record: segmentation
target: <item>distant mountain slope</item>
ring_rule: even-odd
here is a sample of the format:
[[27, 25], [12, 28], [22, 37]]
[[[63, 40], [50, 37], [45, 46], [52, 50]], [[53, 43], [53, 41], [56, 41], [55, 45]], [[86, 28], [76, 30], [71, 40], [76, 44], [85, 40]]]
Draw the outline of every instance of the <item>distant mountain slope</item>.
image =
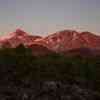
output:
[[[77, 51], [77, 52], [83, 48], [88, 49], [92, 52], [97, 52], [97, 54], [100, 54], [99, 51], [100, 53], [100, 36], [94, 35], [93, 33], [87, 32], [79, 32], [72, 30], [65, 30], [54, 33], [49, 35], [45, 37], [37, 36], [33, 35], [29, 35], [29, 34], [25, 32], [20, 29], [17, 29], [15, 32], [11, 33], [6, 36], [0, 37], [0, 47], [3, 48], [3, 47], [10, 48], [14, 48], [21, 44], [22, 44], [27, 47], [30, 47], [34, 52], [36, 51], [41, 52], [41, 54], [45, 52], [45, 54], [46, 54], [52, 51], [52, 52], [61, 53], [67, 52], [67, 53], [71, 50], [76, 52]], [[76, 50], [77, 48], [78, 50]]]
[[100, 36], [97, 36], [89, 32], [85, 32], [79, 33], [75, 31], [69, 30], [63, 30], [65, 31], [61, 31], [53, 34], [46, 37], [45, 40], [48, 45], [47, 44], [48, 48], [49, 48], [57, 52], [61, 52], [73, 49], [80, 48], [85, 48], [96, 49], [100, 49]]
[[20, 29], [17, 29], [15, 32], [11, 33], [6, 36], [1, 37], [0, 40], [0, 46], [3, 47], [16, 47], [20, 44], [22, 44], [26, 46], [31, 44], [35, 41], [34, 40], [41, 38], [40, 36], [35, 36], [29, 35], [29, 34], [25, 32]]
[[38, 44], [33, 44], [28, 47], [32, 49], [32, 54], [35, 56], [43, 56], [55, 53], [56, 52], [54, 52], [50, 50], [46, 47], [42, 45]]

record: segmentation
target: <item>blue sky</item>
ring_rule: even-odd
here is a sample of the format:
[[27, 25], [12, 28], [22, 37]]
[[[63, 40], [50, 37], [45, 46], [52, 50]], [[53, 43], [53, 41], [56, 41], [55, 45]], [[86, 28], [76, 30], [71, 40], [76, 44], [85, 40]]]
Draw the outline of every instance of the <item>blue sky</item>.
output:
[[100, 23], [100, 0], [0, 0], [0, 35], [3, 35], [13, 31], [17, 29], [18, 28], [20, 28], [32, 34], [47, 35], [48, 33], [52, 33], [60, 30], [69, 29], [73, 29], [81, 31], [89, 31], [97, 33], [95, 34], [100, 34], [100, 27], [99, 29]]

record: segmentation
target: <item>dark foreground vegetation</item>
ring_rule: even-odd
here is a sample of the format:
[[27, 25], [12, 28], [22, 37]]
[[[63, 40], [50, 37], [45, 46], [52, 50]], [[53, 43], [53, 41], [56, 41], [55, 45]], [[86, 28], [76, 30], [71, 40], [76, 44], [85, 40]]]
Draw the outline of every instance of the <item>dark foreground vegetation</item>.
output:
[[32, 56], [32, 53], [30, 49], [23, 47], [25, 46], [20, 45], [20, 46], [14, 49], [9, 49], [5, 48], [0, 50], [0, 100], [100, 100], [100, 56], [90, 57], [85, 57], [77, 56], [69, 57], [62, 55], [55, 54], [44, 56], [37, 56], [39, 57]]

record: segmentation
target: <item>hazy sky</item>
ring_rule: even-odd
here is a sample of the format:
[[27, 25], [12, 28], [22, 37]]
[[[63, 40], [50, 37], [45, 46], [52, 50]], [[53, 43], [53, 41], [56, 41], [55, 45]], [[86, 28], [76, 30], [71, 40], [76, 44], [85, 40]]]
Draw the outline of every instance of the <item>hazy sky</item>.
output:
[[100, 34], [100, 0], [0, 0], [0, 35], [5, 34], [6, 34], [13, 31], [18, 28], [20, 28], [26, 31], [27, 32], [34, 34], [39, 34], [43, 35], [65, 29], [74, 29], [78, 30], [95, 32], [98, 34]]

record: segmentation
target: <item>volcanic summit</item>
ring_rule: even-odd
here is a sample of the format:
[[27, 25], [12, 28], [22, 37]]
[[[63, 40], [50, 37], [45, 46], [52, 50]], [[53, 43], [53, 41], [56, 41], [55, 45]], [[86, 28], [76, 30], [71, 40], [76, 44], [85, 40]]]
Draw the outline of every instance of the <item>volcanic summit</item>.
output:
[[58, 53], [67, 52], [71, 50], [86, 48], [87, 48], [92, 51], [100, 51], [100, 36], [95, 35], [94, 33], [88, 32], [78, 32], [74, 30], [65, 30], [54, 33], [49, 35], [45, 37], [43, 37], [35, 35], [31, 35], [28, 33], [27, 33], [20, 29], [15, 30], [17, 31], [8, 34], [8, 35], [0, 37], [0, 45], [2, 49], [3, 47], [10, 48], [14, 48], [21, 44], [25, 45], [24, 46], [32, 48], [33, 52], [35, 47], [35, 52], [37, 48], [37, 51], [39, 46], [39, 52], [41, 51], [46, 52], [46, 53], [50, 51]]

